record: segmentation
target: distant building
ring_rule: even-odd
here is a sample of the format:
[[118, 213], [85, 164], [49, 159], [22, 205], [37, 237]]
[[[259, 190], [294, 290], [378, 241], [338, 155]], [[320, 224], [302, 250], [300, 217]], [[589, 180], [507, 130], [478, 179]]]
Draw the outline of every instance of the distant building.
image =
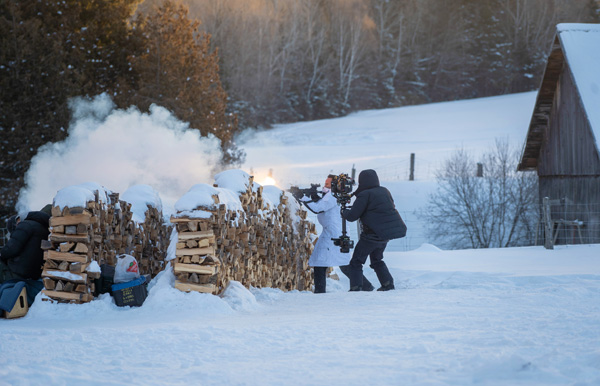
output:
[[600, 243], [600, 155], [599, 151], [600, 131], [600, 24], [558, 24], [556, 33], [534, 109], [518, 171], [536, 170], [539, 177], [539, 198], [548, 197], [553, 200], [562, 200], [561, 205], [552, 205], [552, 218], [559, 220], [580, 220], [584, 224], [579, 230], [574, 226], [564, 226], [556, 233], [559, 243], [579, 242], [578, 232], [582, 230], [584, 243]]

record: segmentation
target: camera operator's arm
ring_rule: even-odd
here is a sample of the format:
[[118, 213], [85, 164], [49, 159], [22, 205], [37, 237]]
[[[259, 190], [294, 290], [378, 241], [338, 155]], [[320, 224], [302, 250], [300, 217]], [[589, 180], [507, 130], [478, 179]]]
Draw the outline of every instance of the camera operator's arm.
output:
[[337, 203], [336, 199], [332, 196], [331, 192], [327, 192], [320, 200], [316, 201], [308, 202], [304, 202], [304, 205], [310, 209], [315, 212], [323, 212], [335, 207]]
[[368, 201], [368, 198], [363, 194], [359, 194], [356, 199], [351, 208], [347, 209], [342, 212], [342, 217], [348, 221], [353, 222], [359, 219], [362, 215], [366, 209]]

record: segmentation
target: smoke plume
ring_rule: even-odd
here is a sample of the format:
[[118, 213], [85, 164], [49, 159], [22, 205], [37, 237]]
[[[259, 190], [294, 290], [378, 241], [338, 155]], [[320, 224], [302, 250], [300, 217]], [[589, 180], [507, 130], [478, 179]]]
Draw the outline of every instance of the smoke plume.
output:
[[40, 148], [25, 176], [25, 187], [21, 190], [17, 207], [18, 211], [38, 210], [52, 201], [57, 191], [68, 186], [89, 182], [95, 182], [112, 191], [122, 193], [132, 185], [147, 184], [159, 192], [166, 211], [193, 185], [199, 183], [212, 183], [213, 172], [221, 157], [220, 142], [216, 137], [201, 137], [199, 131], [190, 129], [187, 123], [178, 120], [165, 108], [153, 105], [148, 113], [142, 113], [134, 107], [126, 110], [117, 109], [108, 95], [103, 94], [92, 99], [78, 98], [72, 101], [73, 120], [70, 126], [67, 138], [62, 142], [46, 144]]

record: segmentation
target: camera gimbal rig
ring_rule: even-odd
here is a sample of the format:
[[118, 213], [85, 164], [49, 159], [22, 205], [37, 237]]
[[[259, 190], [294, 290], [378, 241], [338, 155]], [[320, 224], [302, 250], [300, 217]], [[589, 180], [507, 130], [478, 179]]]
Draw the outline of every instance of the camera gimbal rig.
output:
[[334, 245], [339, 246], [342, 253], [348, 253], [354, 246], [354, 242], [347, 234], [346, 225], [346, 221], [342, 214], [347, 209], [352, 197], [351, 193], [355, 181], [346, 174], [343, 173], [337, 176], [332, 176], [331, 191], [333, 195], [341, 206], [340, 214], [342, 217], [342, 235], [337, 238], [332, 238]]

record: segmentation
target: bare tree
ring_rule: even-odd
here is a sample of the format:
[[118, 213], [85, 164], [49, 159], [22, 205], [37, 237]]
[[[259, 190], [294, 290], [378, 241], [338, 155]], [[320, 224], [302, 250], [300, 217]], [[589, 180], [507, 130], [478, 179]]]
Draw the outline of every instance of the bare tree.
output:
[[[359, 109], [371, 109], [488, 96], [536, 89], [543, 73], [544, 64], [557, 22], [592, 22], [598, 20], [598, 0], [490, 0], [486, 1], [458, 0], [451, 1], [427, 0], [179, 0], [190, 5], [191, 16], [202, 21], [201, 28], [212, 35], [211, 44], [218, 49], [223, 83], [242, 126], [267, 126], [272, 123], [333, 117]], [[139, 9], [148, 9], [148, 4], [161, 3], [165, 0], [144, 0]]]
[[478, 178], [476, 174], [476, 163], [471, 155], [464, 150], [458, 150], [447, 160], [443, 168], [437, 173], [438, 190], [430, 196], [428, 208], [423, 214], [428, 221], [429, 234], [441, 245], [451, 248], [477, 248], [506, 247], [532, 244], [534, 231], [538, 216], [537, 177], [534, 173], [517, 173], [516, 168], [519, 155], [518, 151], [510, 149], [506, 141], [497, 140], [494, 148], [482, 156], [484, 176]]
[[302, 13], [305, 18], [305, 38], [306, 46], [304, 51], [308, 69], [307, 73], [308, 77], [307, 85], [304, 94], [305, 103], [312, 111], [312, 100], [315, 90], [324, 77], [324, 69], [326, 65], [326, 55], [325, 51], [326, 41], [326, 27], [321, 19], [322, 17], [321, 10], [322, 8], [317, 1], [303, 1], [304, 8]]

